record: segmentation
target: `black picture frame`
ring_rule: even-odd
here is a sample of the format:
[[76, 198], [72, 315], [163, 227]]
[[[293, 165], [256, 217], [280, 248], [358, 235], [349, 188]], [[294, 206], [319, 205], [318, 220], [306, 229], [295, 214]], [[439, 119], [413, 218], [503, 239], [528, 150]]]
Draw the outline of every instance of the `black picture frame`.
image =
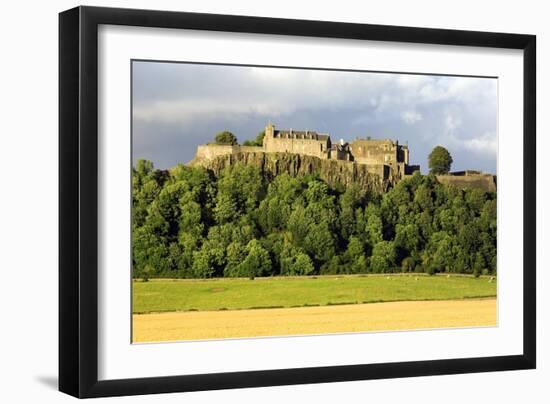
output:
[[[59, 391], [81, 398], [300, 384], [510, 370], [536, 368], [536, 67], [536, 36], [530, 35], [466, 31], [255, 17], [108, 8], [78, 7], [59, 14], [59, 289]], [[523, 85], [523, 202], [523, 355], [355, 365], [271, 370], [98, 381], [98, 121], [98, 28], [100, 24], [201, 30], [416, 43], [518, 49], [523, 51], [524, 70]]]

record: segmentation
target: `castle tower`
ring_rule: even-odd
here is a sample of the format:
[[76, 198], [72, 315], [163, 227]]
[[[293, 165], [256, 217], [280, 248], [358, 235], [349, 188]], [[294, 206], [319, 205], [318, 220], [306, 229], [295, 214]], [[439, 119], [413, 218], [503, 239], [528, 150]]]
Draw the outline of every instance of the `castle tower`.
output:
[[264, 151], [268, 151], [271, 147], [274, 139], [275, 129], [274, 125], [269, 121], [265, 128], [264, 133], [263, 147]]
[[275, 126], [269, 121], [265, 128], [265, 137], [269, 137], [273, 138], [274, 136]]

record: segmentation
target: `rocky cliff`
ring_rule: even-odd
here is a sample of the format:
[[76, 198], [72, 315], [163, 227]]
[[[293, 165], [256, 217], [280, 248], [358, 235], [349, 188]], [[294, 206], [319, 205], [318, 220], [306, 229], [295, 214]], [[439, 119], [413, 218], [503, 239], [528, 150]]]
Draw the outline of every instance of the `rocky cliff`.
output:
[[367, 166], [352, 162], [335, 160], [326, 160], [316, 157], [296, 154], [282, 153], [249, 152], [245, 153], [228, 154], [211, 159], [195, 159], [188, 164], [205, 167], [213, 171], [216, 175], [226, 168], [239, 163], [256, 166], [261, 170], [262, 174], [269, 178], [285, 173], [294, 176], [302, 176], [315, 174], [334, 188], [341, 188], [356, 182], [366, 190], [379, 193], [385, 192], [392, 183], [391, 179], [383, 179], [388, 176], [384, 171], [384, 166], [378, 167], [370, 167], [367, 171]]

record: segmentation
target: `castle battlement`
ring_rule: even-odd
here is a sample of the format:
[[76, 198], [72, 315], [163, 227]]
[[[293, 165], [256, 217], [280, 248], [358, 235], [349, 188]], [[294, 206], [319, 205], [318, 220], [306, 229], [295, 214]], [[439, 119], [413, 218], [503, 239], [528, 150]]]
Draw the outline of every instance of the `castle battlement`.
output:
[[242, 153], [262, 152], [267, 153], [289, 153], [316, 157], [325, 160], [335, 160], [352, 162], [372, 168], [372, 171], [381, 172], [379, 167], [387, 167], [381, 171], [385, 173], [384, 177], [398, 179], [419, 170], [419, 166], [409, 166], [409, 151], [408, 146], [399, 144], [390, 139], [356, 139], [351, 143], [341, 141], [333, 144], [329, 134], [306, 130], [277, 130], [271, 122], [265, 128], [265, 135], [263, 141], [263, 146], [249, 146], [210, 144], [198, 146], [195, 161], [209, 161], [221, 156]]

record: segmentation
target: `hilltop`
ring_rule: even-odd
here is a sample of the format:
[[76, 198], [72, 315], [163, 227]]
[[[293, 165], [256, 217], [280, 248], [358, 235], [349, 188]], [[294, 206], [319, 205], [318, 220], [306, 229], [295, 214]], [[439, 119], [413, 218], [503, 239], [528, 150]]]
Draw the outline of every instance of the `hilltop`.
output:
[[[420, 171], [420, 166], [409, 164], [410, 151], [408, 145], [402, 145], [397, 140], [385, 139], [357, 138], [351, 143], [342, 141], [333, 143], [329, 134], [306, 130], [277, 130], [272, 123], [268, 123], [255, 142], [247, 142], [243, 145], [239, 145], [235, 136], [230, 132], [220, 132], [215, 143], [199, 145], [195, 157], [188, 165], [207, 168], [218, 174], [225, 168], [238, 164], [252, 165], [259, 168], [263, 175], [269, 178], [285, 173], [293, 177], [308, 175], [316, 175], [333, 187], [342, 189], [354, 182], [366, 190], [381, 193], [385, 192], [398, 182]], [[477, 188], [487, 192], [496, 192], [496, 179], [493, 175], [471, 170], [456, 172], [448, 172], [451, 164], [436, 177], [440, 182], [447, 185], [453, 185], [460, 189]]]
[[392, 177], [385, 178], [383, 174], [370, 172], [367, 166], [348, 161], [330, 160], [325, 160], [312, 156], [286, 153], [240, 152], [239, 153], [222, 155], [209, 159], [196, 159], [188, 164], [192, 166], [199, 166], [211, 170], [217, 177], [227, 168], [240, 164], [257, 167], [265, 178], [270, 179], [282, 174], [287, 174], [292, 177], [301, 177], [309, 175], [316, 175], [333, 188], [342, 189], [354, 183], [359, 185], [363, 190], [382, 193], [388, 190], [390, 186], [394, 185], [395, 181]]

